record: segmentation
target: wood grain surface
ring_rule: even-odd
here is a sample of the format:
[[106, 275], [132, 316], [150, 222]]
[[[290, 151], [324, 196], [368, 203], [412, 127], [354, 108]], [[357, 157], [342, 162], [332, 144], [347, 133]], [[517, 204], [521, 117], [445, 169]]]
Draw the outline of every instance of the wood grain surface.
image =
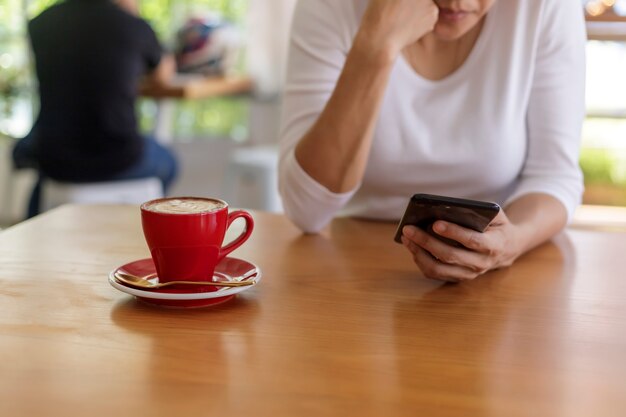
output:
[[320, 235], [303, 235], [281, 215], [253, 212], [257, 224], [252, 238], [232, 255], [254, 262], [263, 270], [263, 282], [224, 305], [194, 310], [166, 309], [147, 306], [108, 285], [107, 273], [121, 264], [149, 256], [141, 232], [138, 206], [64, 206], [0, 233], [0, 416], [12, 416], [533, 416], [626, 416], [626, 234], [588, 229], [572, 229], [518, 260], [513, 267], [488, 274], [473, 282], [455, 285], [424, 280], [403, 248], [392, 241], [395, 224], [339, 219]]

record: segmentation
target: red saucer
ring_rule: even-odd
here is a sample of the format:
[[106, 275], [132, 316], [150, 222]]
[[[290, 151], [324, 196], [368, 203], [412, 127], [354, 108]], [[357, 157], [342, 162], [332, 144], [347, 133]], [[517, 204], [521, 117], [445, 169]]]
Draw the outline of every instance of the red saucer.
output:
[[[115, 288], [123, 292], [136, 296], [138, 300], [148, 304], [167, 307], [186, 308], [194, 308], [211, 306], [225, 302], [233, 298], [238, 293], [255, 286], [257, 284], [241, 287], [226, 287], [206, 286], [196, 287], [192, 286], [175, 288], [169, 287], [151, 290], [144, 290], [131, 287], [115, 279], [115, 273], [120, 272], [137, 276], [150, 276], [156, 273], [154, 264], [151, 258], [130, 262], [115, 269], [109, 273], [109, 282]], [[238, 258], [226, 257], [216, 266], [213, 281], [219, 282], [238, 281], [253, 279], [258, 283], [261, 277], [261, 270], [252, 263]], [[158, 282], [158, 277], [148, 279], [152, 282]]]

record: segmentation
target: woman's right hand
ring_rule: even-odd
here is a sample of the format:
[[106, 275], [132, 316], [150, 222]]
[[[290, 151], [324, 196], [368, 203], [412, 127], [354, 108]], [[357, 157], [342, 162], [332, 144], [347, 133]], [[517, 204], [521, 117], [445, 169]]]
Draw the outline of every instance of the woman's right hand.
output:
[[369, 47], [375, 50], [388, 52], [395, 58], [405, 47], [417, 41], [425, 35], [433, 30], [438, 19], [439, 9], [433, 0], [370, 0], [369, 4], [361, 22], [360, 33]]

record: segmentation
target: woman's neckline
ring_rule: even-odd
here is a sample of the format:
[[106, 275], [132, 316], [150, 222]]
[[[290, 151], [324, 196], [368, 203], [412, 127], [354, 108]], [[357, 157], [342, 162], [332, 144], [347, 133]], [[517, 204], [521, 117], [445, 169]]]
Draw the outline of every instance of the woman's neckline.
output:
[[439, 87], [453, 82], [464, 75], [472, 66], [477, 59], [491, 35], [491, 29], [493, 24], [495, 11], [497, 4], [485, 15], [482, 29], [469, 54], [461, 65], [448, 75], [440, 79], [435, 80], [427, 78], [417, 72], [402, 53], [399, 58], [401, 64], [411, 75], [416, 82], [424, 87], [431, 87], [429, 88]]

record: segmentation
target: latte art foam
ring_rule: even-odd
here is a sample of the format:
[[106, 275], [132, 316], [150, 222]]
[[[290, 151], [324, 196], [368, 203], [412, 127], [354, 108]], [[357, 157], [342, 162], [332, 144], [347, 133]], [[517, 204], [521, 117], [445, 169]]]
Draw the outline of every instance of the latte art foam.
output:
[[222, 201], [203, 199], [169, 199], [156, 202], [147, 206], [146, 209], [157, 213], [178, 214], [189, 214], [216, 211], [223, 208], [226, 206]]

